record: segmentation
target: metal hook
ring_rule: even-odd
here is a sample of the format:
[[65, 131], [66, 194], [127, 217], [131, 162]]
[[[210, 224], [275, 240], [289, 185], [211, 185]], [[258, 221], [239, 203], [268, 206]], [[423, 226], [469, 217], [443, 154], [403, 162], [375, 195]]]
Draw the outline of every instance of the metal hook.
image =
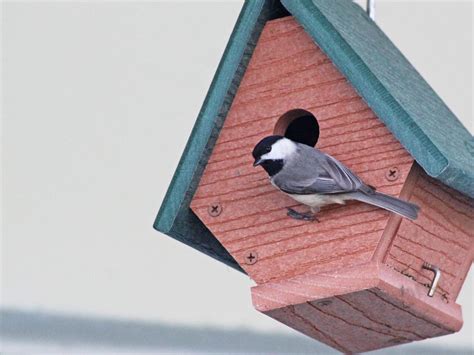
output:
[[439, 268], [437, 266], [424, 262], [422, 266], [423, 269], [426, 269], [431, 271], [434, 273], [434, 277], [428, 293], [428, 296], [432, 298], [435, 293], [436, 289], [441, 276], [441, 272]]
[[375, 21], [375, 0], [367, 0], [367, 2], [366, 9], [367, 13], [371, 19]]

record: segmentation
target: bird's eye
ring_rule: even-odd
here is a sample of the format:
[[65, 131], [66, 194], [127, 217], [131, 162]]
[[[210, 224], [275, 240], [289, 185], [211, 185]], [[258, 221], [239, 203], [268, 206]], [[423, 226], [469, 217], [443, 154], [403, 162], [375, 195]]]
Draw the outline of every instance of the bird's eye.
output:
[[267, 147], [266, 150], [266, 152], [270, 152], [271, 151], [271, 147]]

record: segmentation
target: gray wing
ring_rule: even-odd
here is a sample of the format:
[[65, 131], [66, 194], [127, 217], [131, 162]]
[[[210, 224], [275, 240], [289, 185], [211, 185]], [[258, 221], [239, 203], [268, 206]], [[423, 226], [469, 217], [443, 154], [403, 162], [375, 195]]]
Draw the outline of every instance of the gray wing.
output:
[[290, 194], [333, 194], [357, 191], [372, 191], [372, 189], [363, 183], [360, 178], [340, 162], [329, 155], [325, 154], [314, 148], [302, 145], [298, 145], [298, 154], [296, 158], [286, 164], [283, 170], [274, 177], [273, 183], [278, 186], [281, 190]]

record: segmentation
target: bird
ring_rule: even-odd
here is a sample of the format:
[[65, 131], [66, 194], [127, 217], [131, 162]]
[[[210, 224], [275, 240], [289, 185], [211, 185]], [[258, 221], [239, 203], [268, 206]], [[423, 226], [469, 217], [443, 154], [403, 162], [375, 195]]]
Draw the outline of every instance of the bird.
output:
[[252, 152], [254, 160], [253, 167], [261, 166], [267, 173], [272, 185], [298, 202], [309, 207], [309, 211], [305, 213], [298, 212], [291, 208], [288, 208], [287, 216], [298, 220], [313, 221], [319, 221], [316, 216], [322, 206], [333, 204], [344, 204], [349, 200], [357, 200], [389, 211], [414, 221], [418, 215], [419, 209], [417, 205], [379, 192], [373, 187], [363, 182], [361, 178], [334, 157], [306, 144], [299, 143], [280, 135], [272, 135], [259, 140]]

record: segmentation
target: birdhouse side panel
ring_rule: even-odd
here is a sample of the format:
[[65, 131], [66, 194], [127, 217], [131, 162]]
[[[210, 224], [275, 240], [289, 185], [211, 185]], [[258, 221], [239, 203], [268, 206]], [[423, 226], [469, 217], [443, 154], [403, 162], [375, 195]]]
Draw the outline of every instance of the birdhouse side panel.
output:
[[474, 200], [430, 177], [418, 167], [418, 178], [410, 200], [419, 205], [421, 209], [417, 220], [413, 221], [404, 219], [397, 232], [387, 255], [386, 264], [390, 266], [419, 283], [429, 287], [433, 278], [433, 272], [422, 267], [425, 262], [439, 267], [441, 271], [441, 277], [435, 294], [446, 302], [454, 302], [466, 277], [473, 259], [474, 245]]
[[[319, 124], [320, 134], [316, 147], [345, 163], [367, 183], [388, 194], [399, 196], [413, 162], [412, 158], [327, 57], [291, 16], [268, 22], [264, 28], [193, 199], [191, 207], [194, 212], [252, 278], [259, 284], [273, 280], [284, 279], [308, 272], [322, 272], [369, 262], [385, 228], [390, 215], [387, 211], [359, 202], [327, 206], [318, 213], [319, 223], [294, 220], [286, 215], [289, 207], [302, 211], [307, 209], [273, 187], [262, 169], [253, 167], [252, 149], [263, 137], [273, 134], [280, 118], [293, 109], [303, 109], [313, 114]], [[219, 213], [209, 211], [218, 205]], [[389, 177], [391, 171], [397, 172]]]

